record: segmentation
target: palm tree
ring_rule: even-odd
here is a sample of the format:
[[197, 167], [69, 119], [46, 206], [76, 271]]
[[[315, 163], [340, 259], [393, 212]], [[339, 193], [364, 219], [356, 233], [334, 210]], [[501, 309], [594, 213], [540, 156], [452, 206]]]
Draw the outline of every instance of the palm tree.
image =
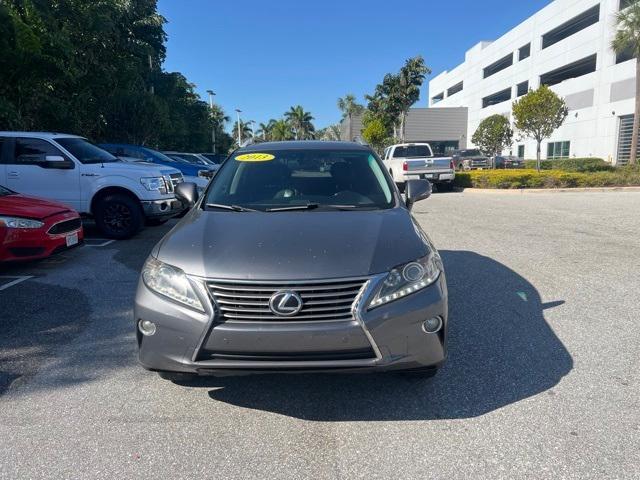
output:
[[271, 129], [271, 140], [276, 141], [280, 141], [291, 140], [293, 137], [293, 133], [290, 125], [284, 118], [279, 120], [275, 121]]
[[271, 134], [273, 127], [276, 122], [276, 119], [270, 119], [267, 124], [259, 123], [258, 129], [256, 133], [260, 138], [261, 136], [263, 141], [271, 140]]
[[339, 141], [341, 138], [341, 128], [340, 124], [332, 124], [322, 130], [322, 135], [319, 137], [323, 140], [328, 141]]
[[293, 106], [284, 114], [285, 118], [289, 123], [294, 132], [296, 140], [300, 140], [313, 138], [313, 134], [315, 130], [312, 121], [315, 118], [308, 112], [306, 112], [302, 106], [298, 105], [294, 107]]
[[351, 94], [347, 94], [344, 98], [338, 98], [337, 105], [343, 115], [343, 119], [348, 119], [349, 123], [348, 140], [351, 141], [352, 139], [352, 119], [354, 115], [358, 115], [363, 113], [365, 108], [364, 106], [357, 103], [355, 95]]
[[640, 1], [635, 1], [626, 8], [616, 14], [616, 20], [618, 29], [611, 45], [613, 50], [618, 54], [625, 52], [630, 52], [636, 57], [636, 84], [635, 105], [634, 120], [629, 164], [636, 164], [637, 158], [638, 139], [640, 122]]
[[242, 144], [243, 140], [244, 139], [249, 137], [251, 133], [250, 121], [246, 122], [240, 120], [240, 128], [238, 128], [238, 123], [237, 121], [234, 123], [232, 131], [235, 132], [240, 132], [240, 144]]

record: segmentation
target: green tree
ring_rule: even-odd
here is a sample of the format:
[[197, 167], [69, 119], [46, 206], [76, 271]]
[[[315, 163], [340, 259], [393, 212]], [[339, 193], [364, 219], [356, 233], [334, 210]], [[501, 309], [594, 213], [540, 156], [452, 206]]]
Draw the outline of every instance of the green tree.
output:
[[294, 134], [290, 125], [285, 119], [280, 119], [275, 121], [271, 130], [271, 139], [274, 141], [281, 141], [290, 140], [294, 138]]
[[375, 150], [380, 154], [381, 154], [385, 147], [385, 141], [387, 137], [387, 130], [383, 122], [379, 117], [371, 116], [366, 122], [362, 134], [365, 141]]
[[617, 30], [611, 46], [614, 51], [618, 54], [629, 52], [636, 58], [636, 88], [635, 99], [634, 120], [629, 163], [636, 164], [637, 160], [638, 139], [640, 124], [640, 1], [635, 1], [626, 8], [619, 11], [616, 15]]
[[276, 119], [271, 119], [266, 123], [259, 123], [258, 129], [256, 133], [262, 140], [266, 141], [271, 140], [271, 134], [273, 127], [276, 122]]
[[[232, 131], [237, 146], [239, 146], [247, 139], [251, 136], [251, 130], [250, 121], [245, 122], [240, 119], [240, 127], [238, 127], [238, 121], [234, 122], [233, 126]], [[240, 133], [240, 138], [238, 143], [238, 133]]]
[[476, 145], [486, 154], [494, 156], [499, 154], [508, 146], [512, 145], [513, 132], [508, 119], [502, 115], [496, 114], [484, 119], [478, 127], [472, 137], [472, 142]]
[[349, 123], [348, 134], [348, 139], [350, 142], [353, 138], [352, 125], [352, 120], [354, 115], [359, 115], [363, 113], [365, 108], [362, 104], [357, 103], [355, 95], [351, 94], [347, 94], [342, 98], [338, 98], [337, 105], [342, 114], [343, 119], [347, 119]]
[[536, 140], [537, 144], [536, 156], [537, 160], [537, 170], [540, 171], [541, 144], [544, 139], [550, 137], [554, 131], [562, 125], [568, 114], [568, 109], [564, 100], [545, 85], [541, 85], [537, 90], [532, 90], [524, 96], [513, 103], [513, 114], [515, 122], [515, 128], [520, 131], [523, 136], [532, 138]]
[[292, 106], [289, 111], [285, 112], [284, 116], [294, 133], [294, 138], [297, 140], [312, 139], [315, 129], [313, 123], [314, 117], [301, 106], [297, 105], [298, 106]]
[[399, 73], [400, 133], [401, 140], [405, 142], [405, 133], [406, 117], [410, 108], [419, 100], [420, 90], [426, 76], [432, 72], [426, 65], [422, 56], [417, 56], [407, 60]]

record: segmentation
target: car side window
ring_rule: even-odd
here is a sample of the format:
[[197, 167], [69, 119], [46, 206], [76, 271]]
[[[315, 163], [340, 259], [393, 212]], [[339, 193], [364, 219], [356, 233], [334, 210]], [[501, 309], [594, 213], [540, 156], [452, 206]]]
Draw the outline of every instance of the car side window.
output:
[[4, 149], [6, 142], [6, 138], [2, 137], [0, 137], [0, 165], [4, 163]]
[[45, 161], [45, 157], [48, 155], [62, 156], [66, 158], [60, 150], [48, 142], [40, 139], [32, 138], [16, 138], [13, 157], [9, 157], [7, 163], [18, 165], [38, 165]]

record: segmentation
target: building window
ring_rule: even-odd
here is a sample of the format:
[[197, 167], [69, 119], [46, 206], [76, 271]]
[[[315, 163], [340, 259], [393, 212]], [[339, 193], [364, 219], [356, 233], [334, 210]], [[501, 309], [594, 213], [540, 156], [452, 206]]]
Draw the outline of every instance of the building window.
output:
[[513, 54], [510, 54], [488, 66], [483, 69], [484, 74], [484, 78], [486, 78], [505, 69], [509, 67], [513, 64]]
[[433, 97], [432, 98], [432, 105], [438, 103], [444, 99], [444, 92], [442, 92]]
[[632, 48], [628, 48], [623, 51], [617, 54], [616, 55], [616, 64], [622, 63], [626, 61], [631, 60], [635, 58]]
[[519, 61], [521, 61], [529, 57], [530, 56], [531, 44], [529, 43], [519, 49], [519, 53], [518, 57]]
[[527, 81], [520, 83], [517, 86], [517, 97], [519, 97], [523, 96], [527, 94], [529, 90], [529, 83], [530, 82]]
[[619, 9], [620, 10], [622, 10], [628, 7], [636, 1], [634, 0], [620, 0]]
[[492, 105], [498, 104], [511, 99], [512, 91], [511, 87], [501, 91], [483, 98], [482, 103], [482, 109]]
[[569, 158], [570, 152], [570, 141], [561, 141], [559, 142], [549, 142], [547, 146], [547, 159], [554, 159]]
[[599, 4], [568, 21], [558, 27], [543, 35], [542, 40], [542, 50], [592, 25], [597, 23], [599, 20], [600, 6]]
[[517, 150], [517, 156], [522, 159], [526, 158], [525, 157], [525, 145], [518, 145]]
[[449, 97], [463, 90], [463, 82], [461, 82], [453, 86], [447, 90], [447, 96]]
[[541, 75], [540, 79], [540, 83], [544, 85], [551, 86], [573, 78], [576, 78], [596, 71], [597, 55], [595, 54], [559, 68], [550, 72]]

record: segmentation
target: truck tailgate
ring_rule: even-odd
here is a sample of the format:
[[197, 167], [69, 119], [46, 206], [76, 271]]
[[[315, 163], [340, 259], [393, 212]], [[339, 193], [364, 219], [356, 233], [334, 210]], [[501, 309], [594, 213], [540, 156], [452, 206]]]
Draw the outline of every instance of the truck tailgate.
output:
[[441, 157], [439, 158], [426, 158], [406, 159], [406, 167], [404, 171], [405, 174], [417, 174], [439, 172], [452, 171], [451, 166], [451, 157]]

